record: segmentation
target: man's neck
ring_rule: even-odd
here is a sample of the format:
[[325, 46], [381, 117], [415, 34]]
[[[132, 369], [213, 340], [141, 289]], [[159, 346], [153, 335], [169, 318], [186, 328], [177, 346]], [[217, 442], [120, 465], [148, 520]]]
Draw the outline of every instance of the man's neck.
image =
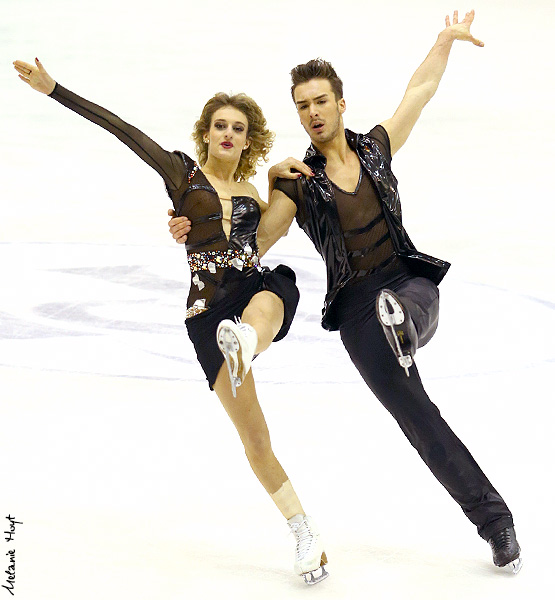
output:
[[348, 145], [344, 129], [342, 129], [336, 136], [327, 142], [321, 143], [313, 142], [314, 147], [322, 154], [324, 155], [328, 163], [330, 162], [339, 163], [347, 163], [349, 159], [350, 155], [353, 151]]

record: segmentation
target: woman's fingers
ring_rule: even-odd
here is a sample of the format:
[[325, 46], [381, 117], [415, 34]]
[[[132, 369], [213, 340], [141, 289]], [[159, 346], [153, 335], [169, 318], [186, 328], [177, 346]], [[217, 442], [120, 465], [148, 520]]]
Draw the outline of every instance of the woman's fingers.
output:
[[32, 69], [30, 65], [24, 66], [16, 65], [14, 62], [14, 66], [15, 70], [19, 72], [20, 74], [28, 76], [32, 73]]
[[17, 61], [13, 62], [15, 70], [19, 73], [19, 78], [26, 83], [30, 85], [31, 81], [30, 80], [34, 69], [36, 72], [36, 67], [22, 61]]
[[13, 62], [14, 68], [19, 74], [20, 78], [31, 86], [35, 90], [44, 94], [51, 94], [55, 87], [56, 83], [45, 70], [42, 64], [36, 57], [35, 60], [36, 66], [23, 61], [17, 60]]
[[23, 61], [17, 60], [15, 60], [13, 64], [18, 67], [20, 67], [30, 69], [32, 68], [32, 65]]
[[20, 72], [25, 73], [24, 72], [28, 74], [32, 72], [32, 70], [36, 68], [36, 67], [28, 63], [21, 61], [17, 60], [13, 62], [15, 69]]
[[315, 175], [310, 168], [303, 162], [290, 157], [278, 165], [278, 177], [293, 179], [300, 177], [302, 175], [309, 177]]

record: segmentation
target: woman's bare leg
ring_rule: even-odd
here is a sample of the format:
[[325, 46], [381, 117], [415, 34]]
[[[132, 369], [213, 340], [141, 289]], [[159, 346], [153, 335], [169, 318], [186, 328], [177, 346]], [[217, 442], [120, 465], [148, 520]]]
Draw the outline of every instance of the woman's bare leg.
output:
[[257, 398], [253, 376], [250, 370], [241, 386], [237, 390], [237, 396], [233, 397], [227, 369], [225, 363], [220, 370], [215, 383], [213, 387], [221, 402], [236, 428], [243, 444], [247, 458], [256, 476], [274, 501], [286, 519], [298, 514], [305, 514], [298, 498], [290, 484], [287, 476], [272, 450], [268, 428]]
[[258, 354], [267, 349], [281, 328], [283, 323], [284, 313], [283, 301], [277, 295], [272, 292], [264, 290], [254, 295], [242, 314], [242, 321], [252, 326], [256, 330], [258, 337], [258, 342], [255, 353]]

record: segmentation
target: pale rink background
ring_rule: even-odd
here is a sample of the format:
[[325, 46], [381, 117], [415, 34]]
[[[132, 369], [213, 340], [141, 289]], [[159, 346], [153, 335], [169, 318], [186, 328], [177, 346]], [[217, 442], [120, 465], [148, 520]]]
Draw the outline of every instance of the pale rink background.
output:
[[[21, 600], [265, 598], [478, 600], [540, 598], [551, 582], [554, 530], [552, 513], [554, 316], [553, 249], [553, 4], [551, 0], [522, 2], [476, 1], [475, 35], [485, 41], [485, 49], [457, 43], [439, 90], [405, 146], [394, 159], [408, 231], [419, 249], [454, 263], [442, 286], [441, 324], [435, 339], [416, 358], [429, 394], [512, 508], [526, 565], [516, 578], [493, 567], [489, 548], [430, 473], [352, 367], [338, 337], [319, 328], [319, 316], [325, 288], [323, 263], [297, 226], [268, 254], [268, 265], [286, 262], [297, 270], [302, 302], [289, 336], [255, 361], [254, 372], [275, 449], [309, 514], [316, 517], [326, 541], [331, 578], [310, 590], [292, 573], [293, 541], [281, 516], [251, 472], [237, 435], [214, 394], [209, 392], [183, 326], [188, 277], [184, 250], [168, 238], [166, 210], [171, 206], [159, 177], [112, 136], [19, 82], [11, 60], [40, 58], [55, 80], [130, 121], [167, 148], [193, 153], [190, 131], [205, 101], [216, 91], [246, 91], [259, 102], [278, 137], [270, 160], [303, 155], [308, 142], [289, 97], [289, 69], [318, 55], [332, 62], [345, 82], [346, 126], [365, 131], [394, 113], [410, 77], [432, 46], [448, 12], [473, 8], [441, 1], [249, 2], [152, 2], [1, 0], [1, 64], [0, 363], [2, 418], [0, 442], [2, 532], [8, 527], [7, 514], [21, 522], [12, 541], [0, 540], [0, 585], [5, 585], [10, 549], [16, 552], [15, 597]], [[265, 195], [267, 164], [254, 181]]]

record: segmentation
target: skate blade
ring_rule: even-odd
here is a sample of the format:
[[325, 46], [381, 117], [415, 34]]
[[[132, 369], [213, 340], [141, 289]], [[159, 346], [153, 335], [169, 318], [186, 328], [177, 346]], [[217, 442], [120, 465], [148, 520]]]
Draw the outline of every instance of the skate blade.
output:
[[[410, 377], [409, 368], [413, 363], [411, 355], [404, 355], [401, 348], [395, 326], [402, 324], [405, 320], [405, 316], [402, 308], [395, 298], [383, 292], [378, 299], [378, 310], [381, 323], [390, 330], [392, 336], [395, 341], [395, 351], [399, 364], [405, 371], [407, 377]], [[394, 312], [389, 312], [388, 304]]]
[[233, 397], [236, 398], [236, 379], [233, 374], [233, 372], [230, 355], [229, 351], [226, 348], [225, 353], [225, 360], [228, 370], [229, 377], [231, 385], [231, 389]]
[[522, 568], [523, 564], [522, 557], [521, 559], [520, 557], [515, 560], [507, 564], [505, 567], [506, 568], [511, 570], [513, 574], [518, 574]]
[[[403, 323], [405, 319], [405, 316], [403, 310], [395, 298], [382, 292], [379, 298], [378, 303], [379, 317], [383, 324], [390, 327], [394, 325], [399, 325]], [[394, 312], [389, 312], [388, 303], [391, 308]]]
[[320, 567], [310, 572], [302, 574], [306, 583], [309, 585], [315, 585], [329, 576], [329, 573], [325, 570], [325, 566], [328, 562], [327, 557], [324, 551], [321, 556]]
[[410, 377], [409, 368], [413, 364], [412, 357], [409, 355], [402, 355], [398, 357], [398, 359], [400, 366], [404, 368], [407, 377]]
[[400, 365], [405, 371], [407, 377], [410, 377], [409, 368], [414, 363], [410, 354], [406, 355], [403, 354], [395, 329], [393, 325], [389, 325], [392, 335], [395, 341], [396, 353], [398, 361]]
[[329, 573], [325, 570], [325, 566], [323, 564], [319, 569], [303, 574], [304, 579], [307, 585], [314, 585], [322, 581], [328, 577]]
[[232, 393], [233, 397], [236, 397], [236, 388], [240, 386], [242, 382], [238, 375], [239, 367], [239, 343], [233, 332], [224, 329], [220, 333], [218, 341], [220, 348], [224, 354], [230, 380]]

